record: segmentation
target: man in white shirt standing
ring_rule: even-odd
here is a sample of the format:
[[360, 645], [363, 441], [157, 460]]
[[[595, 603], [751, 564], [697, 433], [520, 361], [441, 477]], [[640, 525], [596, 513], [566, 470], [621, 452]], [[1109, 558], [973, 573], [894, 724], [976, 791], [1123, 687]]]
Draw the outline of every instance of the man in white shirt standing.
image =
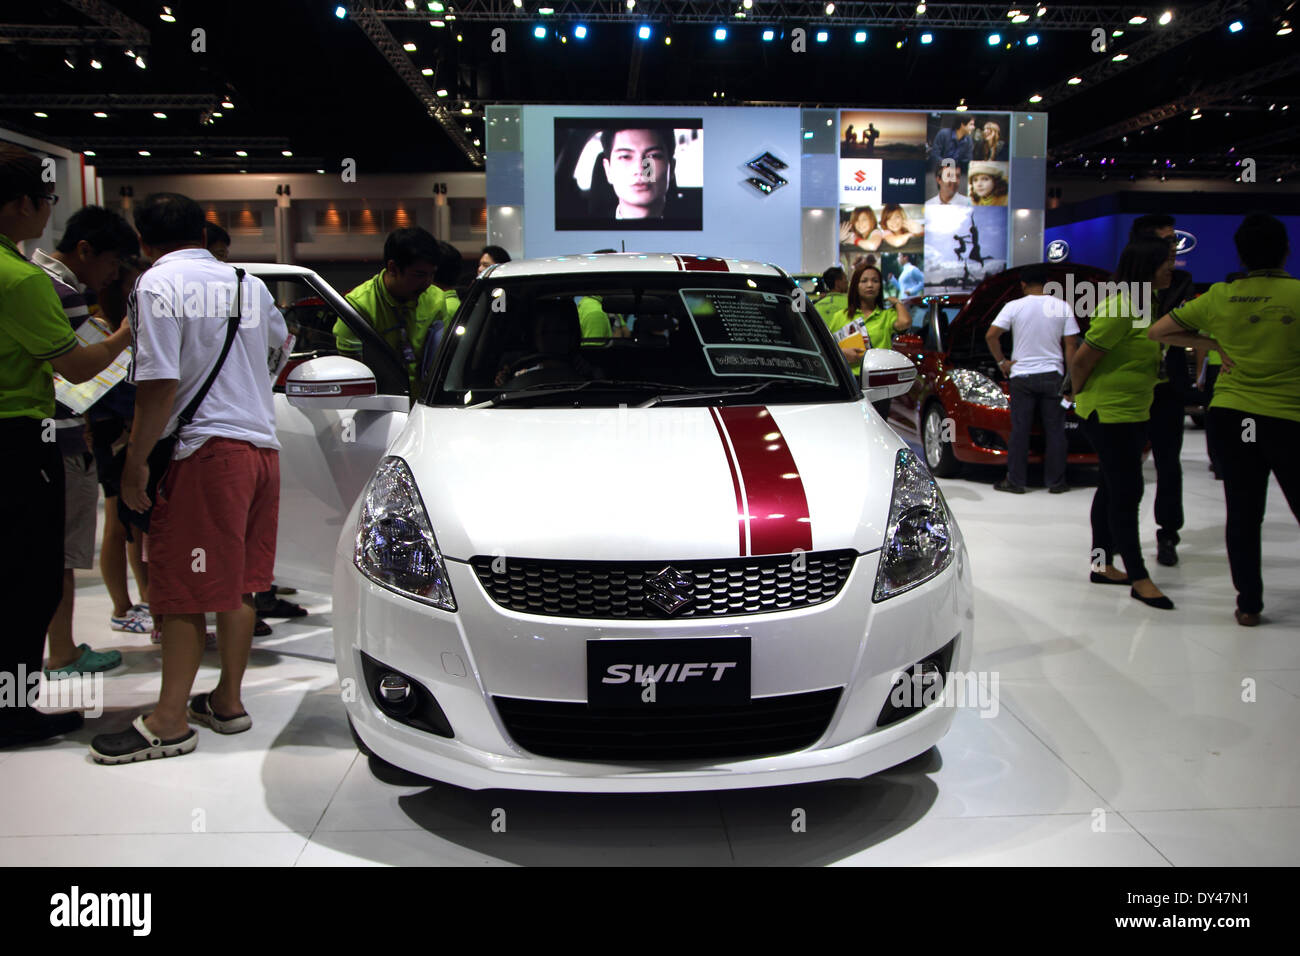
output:
[[[154, 507], [149, 521], [150, 603], [155, 618], [161, 616], [163, 669], [160, 698], [152, 714], [137, 718], [124, 733], [96, 735], [91, 744], [92, 757], [100, 763], [123, 763], [189, 753], [198, 743], [191, 721], [224, 733], [239, 733], [252, 727], [240, 695], [256, 618], [253, 595], [271, 587], [279, 500], [278, 452], [269, 367], [289, 343], [285, 322], [264, 283], [250, 276], [237, 286], [235, 269], [218, 261], [204, 246], [205, 220], [201, 206], [183, 195], [164, 193], [148, 197], [133, 213], [143, 251], [155, 263], [139, 280], [131, 299], [130, 317], [136, 344], [133, 374], [137, 387], [135, 417], [121, 483], [120, 499], [136, 513]], [[160, 438], [174, 433], [182, 414], [220, 360], [232, 315], [240, 316], [229, 352], [189, 425], [180, 428], [170, 462], [152, 503], [147, 493], [148, 456]], [[216, 612], [221, 674], [215, 689], [188, 700], [205, 647], [205, 612]]]
[[[1004, 305], [986, 333], [988, 347], [1003, 374], [1009, 378], [1012, 428], [1009, 446], [1007, 476], [994, 486], [996, 490], [1019, 494], [1025, 491], [1030, 434], [1036, 409], [1042, 421], [1045, 443], [1045, 482], [1053, 494], [1070, 490], [1065, 481], [1067, 450], [1060, 390], [1064, 375], [1077, 346], [1078, 326], [1069, 304], [1043, 292], [1049, 273], [1045, 265], [1031, 265], [1019, 270], [1023, 296]], [[1013, 359], [1005, 358], [999, 337], [1009, 330], [1013, 337]]]

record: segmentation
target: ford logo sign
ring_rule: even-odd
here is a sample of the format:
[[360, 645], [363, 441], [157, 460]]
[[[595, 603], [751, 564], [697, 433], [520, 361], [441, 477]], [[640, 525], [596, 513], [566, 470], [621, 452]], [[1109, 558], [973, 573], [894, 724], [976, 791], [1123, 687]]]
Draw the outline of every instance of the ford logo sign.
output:
[[1196, 238], [1189, 232], [1182, 230], [1175, 230], [1175, 237], [1177, 241], [1176, 250], [1176, 255], [1184, 255], [1196, 247]]
[[1069, 243], [1061, 238], [1050, 242], [1047, 247], [1046, 256], [1048, 262], [1056, 263], [1061, 262], [1067, 259], [1069, 254]]

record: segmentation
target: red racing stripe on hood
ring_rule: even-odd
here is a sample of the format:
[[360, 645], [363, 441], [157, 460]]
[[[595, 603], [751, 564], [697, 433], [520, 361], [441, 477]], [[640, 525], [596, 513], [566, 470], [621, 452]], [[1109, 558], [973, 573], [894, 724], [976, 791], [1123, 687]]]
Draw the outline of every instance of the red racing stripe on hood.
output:
[[717, 430], [729, 468], [735, 497], [739, 540], [738, 555], [744, 556], [748, 553], [746, 537], [747, 530], [744, 495], [733, 450], [719, 413], [720, 409], [710, 408], [709, 412]]
[[812, 531], [806, 493], [794, 459], [769, 410], [763, 406], [719, 408], [718, 415], [733, 447], [745, 498], [743, 514], [749, 515], [749, 555], [773, 554], [812, 550]]

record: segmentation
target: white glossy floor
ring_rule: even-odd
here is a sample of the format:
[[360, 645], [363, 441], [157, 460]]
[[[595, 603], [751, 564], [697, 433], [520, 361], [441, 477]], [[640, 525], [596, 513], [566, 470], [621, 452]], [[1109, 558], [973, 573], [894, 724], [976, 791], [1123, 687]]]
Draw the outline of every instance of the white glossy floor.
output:
[[[245, 694], [255, 728], [231, 739], [203, 730], [196, 754], [126, 767], [100, 767], [85, 755], [91, 734], [120, 727], [157, 693], [159, 653], [146, 638], [112, 633], [106, 628], [109, 606], [96, 572], [78, 577], [77, 639], [123, 650], [127, 662], [106, 681], [109, 708], [73, 739], [0, 755], [0, 863], [73, 865], [174, 864], [358, 865], [363, 864], [853, 864], [1280, 865], [1300, 863], [1300, 532], [1274, 484], [1265, 532], [1266, 624], [1252, 631], [1235, 626], [1222, 541], [1222, 489], [1206, 472], [1202, 432], [1189, 431], [1185, 454], [1187, 523], [1179, 568], [1156, 566], [1148, 484], [1144, 529], [1155, 579], [1179, 605], [1174, 613], [1151, 610], [1130, 599], [1126, 589], [1087, 584], [1089, 487], [1058, 497], [1039, 489], [1021, 498], [992, 491], [993, 473], [943, 484], [970, 543], [978, 591], [975, 669], [999, 675], [1000, 711], [991, 720], [964, 709], [940, 746], [909, 764], [865, 781], [733, 793], [665, 796], [561, 796], [499, 791], [475, 793], [391, 775], [381, 781], [350, 745], [331, 661], [328, 598], [299, 595], [314, 613], [258, 643]], [[805, 810], [806, 832], [791, 832], [792, 812]], [[505, 833], [491, 827], [496, 810], [505, 810]], [[211, 686], [215, 669], [205, 666], [197, 687]], [[1244, 681], [1255, 686], [1254, 702], [1243, 701]]]

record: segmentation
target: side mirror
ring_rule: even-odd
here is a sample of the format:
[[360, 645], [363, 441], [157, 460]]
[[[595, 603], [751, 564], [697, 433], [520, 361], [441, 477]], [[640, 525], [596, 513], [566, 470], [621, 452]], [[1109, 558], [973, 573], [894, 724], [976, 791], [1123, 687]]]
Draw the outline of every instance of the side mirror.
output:
[[286, 378], [285, 393], [290, 406], [306, 409], [346, 409], [386, 411], [409, 411], [409, 401], [404, 395], [379, 395], [374, 374], [365, 364], [339, 354], [311, 359], [293, 368]]
[[868, 401], [874, 402], [905, 395], [910, 390], [917, 375], [917, 369], [911, 360], [901, 353], [890, 349], [873, 349], [868, 350], [864, 357], [861, 377], [863, 394]]

